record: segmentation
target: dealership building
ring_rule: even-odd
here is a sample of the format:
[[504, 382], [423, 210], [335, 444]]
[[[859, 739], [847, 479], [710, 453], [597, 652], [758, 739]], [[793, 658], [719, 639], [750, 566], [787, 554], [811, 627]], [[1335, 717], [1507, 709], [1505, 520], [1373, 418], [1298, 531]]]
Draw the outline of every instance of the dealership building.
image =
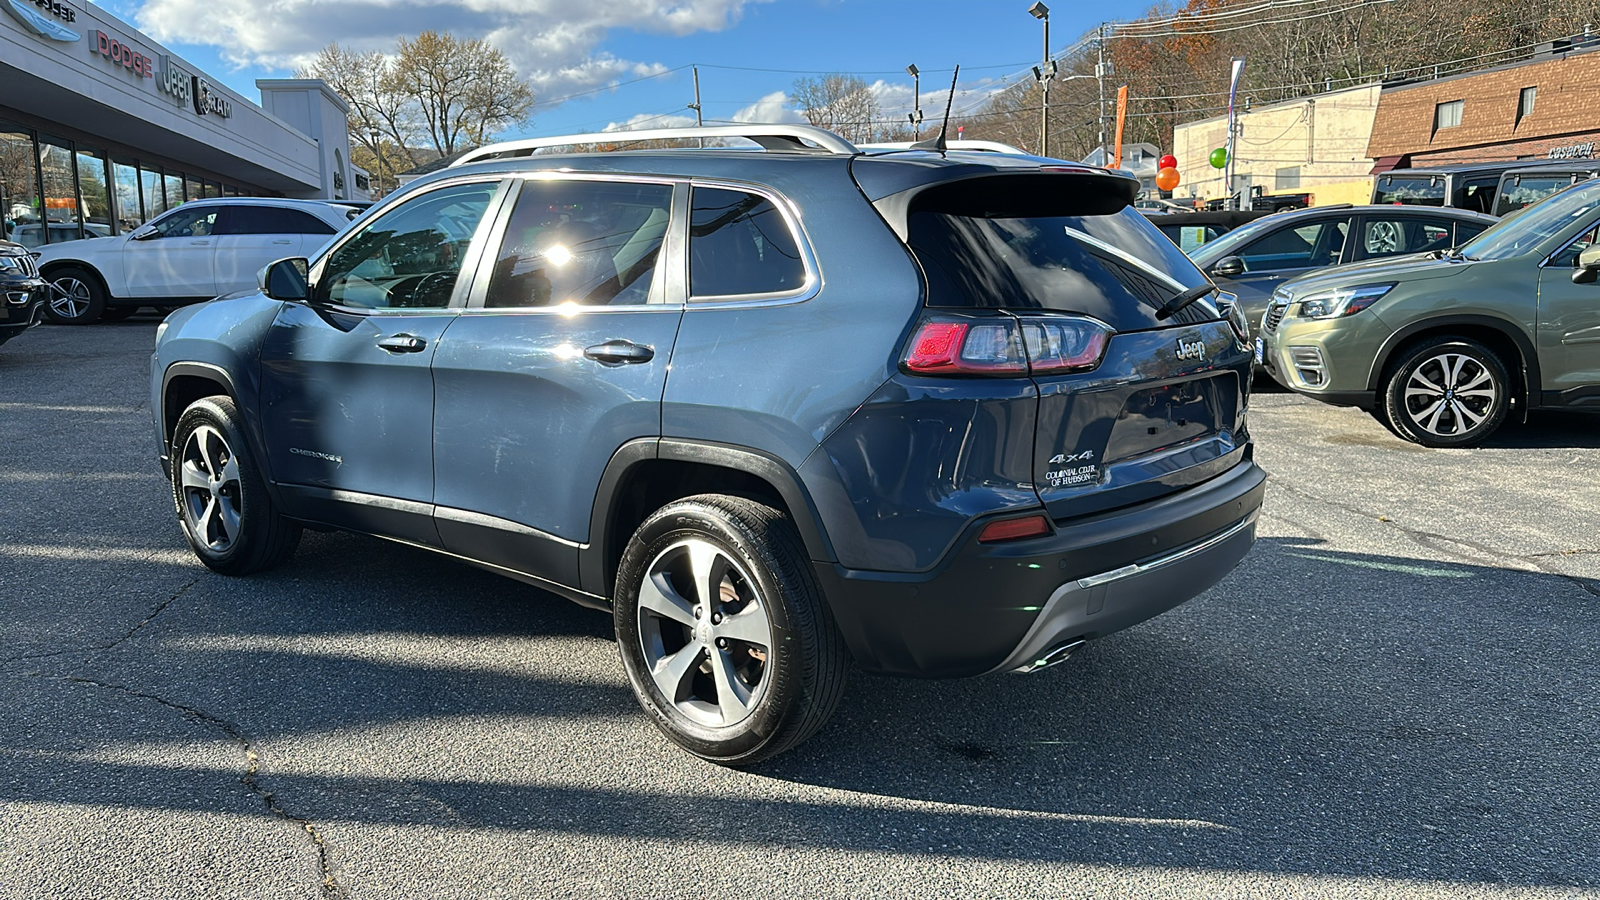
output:
[[346, 104], [319, 79], [258, 80], [262, 103], [252, 103], [97, 6], [74, 0], [0, 0], [0, 202], [6, 238], [29, 246], [124, 232], [190, 199], [225, 196], [257, 196], [357, 200], [369, 199], [367, 174], [351, 164]]

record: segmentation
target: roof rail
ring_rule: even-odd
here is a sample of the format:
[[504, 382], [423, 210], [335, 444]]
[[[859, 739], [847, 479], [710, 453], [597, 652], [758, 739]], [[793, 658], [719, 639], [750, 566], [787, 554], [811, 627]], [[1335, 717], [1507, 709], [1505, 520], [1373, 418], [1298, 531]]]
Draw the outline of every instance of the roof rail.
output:
[[708, 138], [743, 138], [754, 142], [767, 151], [812, 152], [851, 155], [859, 153], [858, 149], [848, 141], [829, 131], [807, 125], [754, 123], [744, 125], [691, 127], [619, 131], [523, 139], [493, 144], [468, 152], [452, 163], [451, 168], [494, 158], [525, 156], [543, 148], [588, 144]]

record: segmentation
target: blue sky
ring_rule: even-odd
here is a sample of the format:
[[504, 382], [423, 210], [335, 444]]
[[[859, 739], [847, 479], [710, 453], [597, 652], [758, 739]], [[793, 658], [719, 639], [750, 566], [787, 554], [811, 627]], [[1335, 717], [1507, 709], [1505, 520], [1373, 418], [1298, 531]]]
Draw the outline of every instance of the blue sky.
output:
[[[1041, 57], [1041, 26], [1026, 10], [1033, 0], [982, 0], [978, 2], [909, 2], [905, 0], [274, 0], [270, 7], [257, 0], [102, 0], [100, 5], [148, 33], [250, 99], [256, 99], [255, 78], [287, 76], [295, 64], [332, 40], [359, 49], [391, 49], [396, 37], [431, 27], [470, 37], [485, 37], [503, 49], [540, 94], [529, 134], [574, 133], [655, 117], [649, 125], [674, 124], [694, 96], [689, 65], [698, 63], [706, 119], [774, 118], [794, 80], [810, 74], [850, 71], [875, 84], [884, 110], [901, 113], [910, 107], [912, 82], [904, 67], [913, 62], [921, 69], [924, 118], [937, 121], [953, 64], [963, 66], [955, 108], [972, 107], [1005, 78], [1014, 79]], [[1059, 52], [1104, 19], [1128, 19], [1143, 13], [1148, 2], [1068, 3], [1051, 3], [1051, 45]]]

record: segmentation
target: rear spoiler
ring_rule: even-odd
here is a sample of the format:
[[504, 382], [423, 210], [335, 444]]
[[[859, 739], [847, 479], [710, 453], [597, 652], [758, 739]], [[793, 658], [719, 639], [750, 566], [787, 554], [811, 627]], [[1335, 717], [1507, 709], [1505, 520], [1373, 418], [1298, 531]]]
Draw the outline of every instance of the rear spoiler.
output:
[[1068, 165], [1048, 165], [1017, 168], [959, 167], [963, 170], [976, 168], [984, 171], [955, 171], [951, 177], [926, 182], [874, 199], [872, 204], [903, 242], [908, 238], [908, 219], [913, 212], [932, 210], [953, 215], [984, 218], [1021, 218], [1111, 215], [1133, 204], [1141, 187], [1134, 177], [1109, 170]]

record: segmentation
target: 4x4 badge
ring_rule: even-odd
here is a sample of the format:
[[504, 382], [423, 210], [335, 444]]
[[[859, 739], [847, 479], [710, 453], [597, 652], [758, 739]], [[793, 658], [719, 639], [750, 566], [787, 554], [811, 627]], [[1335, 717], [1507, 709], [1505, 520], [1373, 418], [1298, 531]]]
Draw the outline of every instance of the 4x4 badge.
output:
[[1198, 339], [1190, 341], [1180, 338], [1177, 343], [1177, 350], [1176, 357], [1181, 360], [1198, 359], [1204, 355], [1204, 342]]

